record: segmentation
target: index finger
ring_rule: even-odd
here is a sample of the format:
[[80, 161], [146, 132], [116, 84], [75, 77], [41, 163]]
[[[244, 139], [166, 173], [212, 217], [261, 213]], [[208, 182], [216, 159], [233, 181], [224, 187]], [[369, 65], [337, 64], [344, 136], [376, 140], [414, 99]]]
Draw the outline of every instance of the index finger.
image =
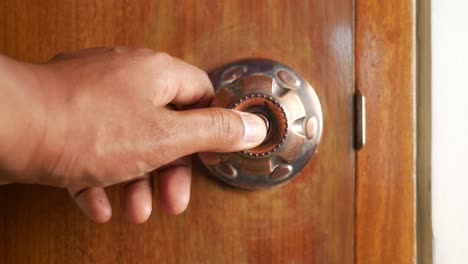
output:
[[208, 106], [214, 96], [214, 92], [212, 84], [208, 77], [207, 73], [197, 67], [177, 58], [171, 56], [165, 53], [157, 53], [160, 68], [158, 72], [157, 78], [161, 78], [157, 81], [164, 83], [158, 88], [157, 95], [154, 99], [156, 103], [163, 106], [171, 103], [180, 106], [193, 106], [190, 108], [197, 107]]

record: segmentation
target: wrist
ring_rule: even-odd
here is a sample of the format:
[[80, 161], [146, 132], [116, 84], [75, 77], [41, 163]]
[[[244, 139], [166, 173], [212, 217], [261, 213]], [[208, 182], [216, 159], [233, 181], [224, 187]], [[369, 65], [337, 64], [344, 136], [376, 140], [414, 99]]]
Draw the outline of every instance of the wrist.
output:
[[7, 177], [9, 181], [24, 183], [35, 183], [42, 182], [38, 179], [48, 172], [50, 156], [48, 143], [46, 143], [49, 132], [48, 121], [50, 115], [48, 109], [48, 79], [47, 72], [41, 66], [19, 62], [4, 57], [0, 57], [0, 95], [0, 127], [2, 128], [0, 134], [0, 165], [3, 170], [7, 171], [7, 175], [3, 175], [0, 177]]

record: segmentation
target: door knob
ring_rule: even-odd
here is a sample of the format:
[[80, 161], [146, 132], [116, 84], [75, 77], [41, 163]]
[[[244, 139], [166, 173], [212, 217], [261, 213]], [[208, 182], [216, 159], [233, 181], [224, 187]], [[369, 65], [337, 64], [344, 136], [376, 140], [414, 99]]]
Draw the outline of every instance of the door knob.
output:
[[323, 128], [322, 109], [317, 95], [311, 85], [292, 69], [278, 62], [265, 59], [246, 59], [229, 64], [213, 72], [210, 77], [215, 89], [216, 94], [211, 107], [228, 108], [252, 113], [257, 115], [263, 119], [267, 128], [267, 135], [263, 143], [255, 148], [234, 153], [205, 153], [199, 155], [201, 161], [217, 178], [231, 185], [250, 190], [266, 189], [286, 182], [295, 177], [305, 166], [312, 157], [320, 140]]

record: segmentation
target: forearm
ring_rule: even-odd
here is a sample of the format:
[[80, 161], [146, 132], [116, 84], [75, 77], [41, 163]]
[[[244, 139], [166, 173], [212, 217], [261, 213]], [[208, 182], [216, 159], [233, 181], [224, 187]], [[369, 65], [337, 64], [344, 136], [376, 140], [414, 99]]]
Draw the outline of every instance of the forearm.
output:
[[45, 115], [44, 94], [39, 91], [40, 85], [40, 80], [36, 71], [39, 67], [34, 65], [18, 62], [0, 55], [0, 168], [2, 172], [0, 178], [2, 181], [29, 182], [34, 182], [33, 174], [40, 173], [38, 164], [42, 158], [39, 150], [45, 131]]

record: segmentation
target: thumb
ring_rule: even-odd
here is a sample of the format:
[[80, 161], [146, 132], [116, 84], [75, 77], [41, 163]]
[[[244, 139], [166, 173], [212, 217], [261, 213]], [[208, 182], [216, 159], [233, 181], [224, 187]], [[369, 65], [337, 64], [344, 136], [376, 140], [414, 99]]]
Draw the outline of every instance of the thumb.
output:
[[173, 121], [177, 123], [173, 128], [177, 130], [172, 133], [174, 142], [178, 149], [178, 155], [183, 156], [198, 152], [232, 152], [250, 149], [260, 145], [266, 137], [267, 130], [264, 121], [259, 117], [253, 114], [221, 108], [206, 108], [200, 109], [176, 112], [176, 116]]

